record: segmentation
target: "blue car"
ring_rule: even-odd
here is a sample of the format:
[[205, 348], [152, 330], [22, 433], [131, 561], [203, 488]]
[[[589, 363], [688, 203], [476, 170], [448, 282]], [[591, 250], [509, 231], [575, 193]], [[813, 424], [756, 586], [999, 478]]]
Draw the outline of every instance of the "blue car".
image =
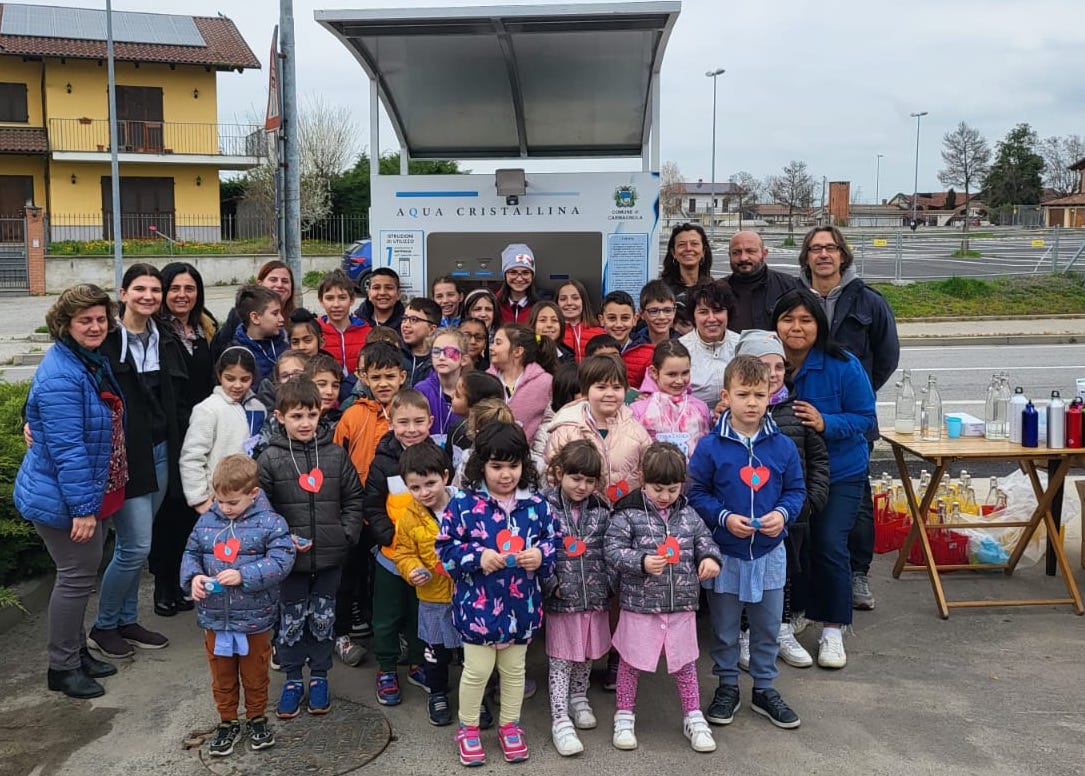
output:
[[372, 257], [372, 245], [371, 240], [365, 239], [354, 242], [343, 254], [341, 266], [344, 272], [354, 281], [359, 293], [364, 295], [373, 266]]

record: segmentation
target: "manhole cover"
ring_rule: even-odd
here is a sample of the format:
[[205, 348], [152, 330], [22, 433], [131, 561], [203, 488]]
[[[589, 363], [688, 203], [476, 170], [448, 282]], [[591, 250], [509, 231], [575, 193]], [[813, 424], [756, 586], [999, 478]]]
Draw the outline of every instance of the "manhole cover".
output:
[[249, 749], [247, 733], [243, 733], [232, 755], [222, 758], [209, 756], [206, 742], [201, 746], [199, 755], [204, 766], [213, 773], [225, 776], [244, 776], [251, 774], [262, 776], [293, 776], [302, 774], [316, 776], [337, 776], [366, 765], [381, 753], [390, 741], [391, 729], [384, 716], [373, 708], [335, 697], [328, 715], [315, 716], [304, 713], [293, 720], [278, 720], [269, 714], [276, 740], [275, 747], [256, 752]]

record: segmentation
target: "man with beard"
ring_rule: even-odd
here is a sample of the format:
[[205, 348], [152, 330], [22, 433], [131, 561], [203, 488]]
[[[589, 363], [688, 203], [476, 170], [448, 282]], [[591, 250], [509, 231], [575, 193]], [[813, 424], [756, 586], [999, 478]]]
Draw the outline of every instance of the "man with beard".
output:
[[759, 234], [751, 231], [738, 231], [731, 239], [729, 245], [729, 257], [732, 274], [726, 279], [737, 301], [735, 312], [727, 326], [736, 333], [748, 329], [771, 329], [771, 313], [776, 302], [785, 292], [803, 286], [799, 278], [768, 268], [766, 261], [768, 251]]

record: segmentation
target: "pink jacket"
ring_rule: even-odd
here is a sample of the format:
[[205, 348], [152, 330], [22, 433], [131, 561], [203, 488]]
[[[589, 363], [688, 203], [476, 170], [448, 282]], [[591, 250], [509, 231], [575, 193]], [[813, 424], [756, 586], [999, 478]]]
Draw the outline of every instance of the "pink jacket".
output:
[[[506, 400], [517, 422], [521, 424], [530, 443], [533, 438], [552, 399], [552, 376], [535, 362], [527, 365], [516, 386], [513, 395]], [[488, 372], [501, 378], [495, 368], [491, 367]]]
[[654, 441], [671, 442], [683, 449], [688, 460], [692, 455], [697, 443], [711, 428], [711, 417], [709, 408], [703, 401], [692, 394], [692, 390], [688, 387], [682, 396], [673, 396], [660, 391], [649, 373], [640, 387], [644, 394], [629, 407], [636, 422], [646, 429]]
[[603, 458], [603, 480], [598, 487], [600, 494], [608, 498], [607, 487], [625, 481], [627, 485], [624, 495], [642, 485], [640, 461], [642, 454], [652, 441], [647, 431], [638, 424], [629, 408], [623, 405], [615, 419], [609, 425], [605, 440], [598, 432], [596, 425], [589, 412], [586, 399], [570, 403], [560, 409], [549, 426], [550, 433], [546, 448], [545, 459], [548, 466], [553, 458], [568, 442], [578, 439], [589, 439], [595, 444]]

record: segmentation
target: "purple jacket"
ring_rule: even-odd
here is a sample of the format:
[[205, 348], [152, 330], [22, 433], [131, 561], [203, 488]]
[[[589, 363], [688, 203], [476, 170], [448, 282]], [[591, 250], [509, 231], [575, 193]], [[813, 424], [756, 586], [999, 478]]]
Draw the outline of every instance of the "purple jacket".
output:
[[446, 435], [462, 421], [464, 417], [452, 412], [450, 401], [443, 393], [437, 372], [433, 371], [414, 388], [425, 396], [429, 403], [433, 421], [430, 431], [431, 435], [439, 434]]

